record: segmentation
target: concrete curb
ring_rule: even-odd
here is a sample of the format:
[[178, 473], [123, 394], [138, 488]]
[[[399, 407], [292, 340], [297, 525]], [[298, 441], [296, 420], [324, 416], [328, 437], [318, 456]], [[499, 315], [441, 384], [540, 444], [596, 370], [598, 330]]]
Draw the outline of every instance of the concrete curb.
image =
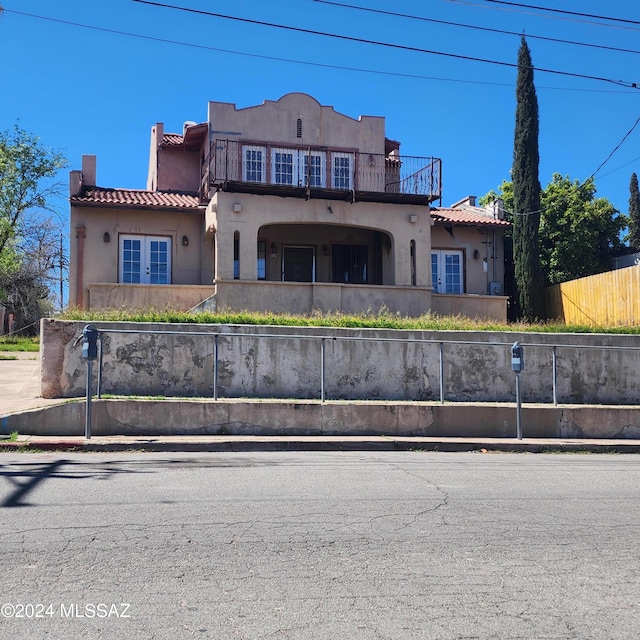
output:
[[486, 438], [474, 439], [453, 438], [391, 437], [378, 436], [366, 437], [286, 437], [280, 436], [258, 437], [253, 436], [217, 437], [167, 437], [155, 438], [117, 437], [84, 439], [77, 437], [69, 438], [22, 436], [16, 441], [0, 440], [0, 452], [36, 452], [40, 451], [95, 452], [271, 452], [304, 451], [409, 451], [460, 452], [550, 453], [640, 453], [640, 441], [621, 440], [499, 439]]

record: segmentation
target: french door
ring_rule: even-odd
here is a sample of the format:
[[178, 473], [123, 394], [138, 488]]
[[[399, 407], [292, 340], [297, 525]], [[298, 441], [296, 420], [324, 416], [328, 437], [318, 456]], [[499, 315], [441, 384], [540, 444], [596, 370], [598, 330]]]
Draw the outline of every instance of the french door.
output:
[[156, 236], [120, 235], [119, 281], [123, 283], [162, 284], [171, 284], [171, 238]]
[[464, 292], [463, 266], [463, 255], [461, 250], [432, 250], [431, 255], [432, 277], [433, 293], [449, 293], [460, 294]]

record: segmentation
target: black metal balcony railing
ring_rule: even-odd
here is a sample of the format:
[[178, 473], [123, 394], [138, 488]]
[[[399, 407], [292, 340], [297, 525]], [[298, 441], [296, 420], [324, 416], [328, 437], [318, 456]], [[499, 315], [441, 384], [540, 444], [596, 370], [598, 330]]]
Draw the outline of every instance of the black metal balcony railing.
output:
[[232, 183], [243, 183], [250, 185], [313, 190], [344, 191], [373, 194], [386, 194], [398, 196], [418, 196], [433, 201], [441, 198], [441, 162], [439, 158], [337, 151], [324, 148], [292, 148], [267, 144], [249, 144], [233, 140], [216, 139], [212, 142], [203, 162], [201, 180], [201, 196], [208, 197], [211, 186], [223, 187]]

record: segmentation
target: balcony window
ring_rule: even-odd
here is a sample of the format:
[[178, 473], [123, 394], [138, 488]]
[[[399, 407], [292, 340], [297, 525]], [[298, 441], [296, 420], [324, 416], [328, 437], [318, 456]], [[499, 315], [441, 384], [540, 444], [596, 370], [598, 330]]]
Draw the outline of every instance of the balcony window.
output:
[[274, 149], [272, 152], [272, 183], [284, 185], [298, 185], [298, 162], [297, 153], [293, 150]]
[[333, 189], [348, 190], [353, 188], [353, 164], [354, 155], [351, 153], [332, 153], [333, 160], [332, 183]]
[[323, 188], [326, 184], [326, 152], [311, 152], [310, 154], [305, 152], [303, 160], [304, 184], [316, 188]]
[[243, 177], [245, 181], [263, 183], [266, 181], [266, 148], [261, 146], [255, 146], [243, 145]]

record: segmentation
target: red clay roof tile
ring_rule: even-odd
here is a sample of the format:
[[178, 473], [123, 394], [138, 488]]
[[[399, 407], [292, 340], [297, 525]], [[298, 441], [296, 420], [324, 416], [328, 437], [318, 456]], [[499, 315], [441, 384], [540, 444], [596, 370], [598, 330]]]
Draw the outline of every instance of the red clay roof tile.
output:
[[183, 144], [184, 140], [183, 136], [181, 134], [171, 133], [163, 133], [162, 146], [179, 146]]
[[496, 226], [507, 227], [512, 224], [508, 221], [495, 218], [488, 214], [483, 213], [482, 209], [435, 208], [431, 210], [431, 214], [434, 219], [436, 224], [449, 224], [479, 226]]
[[181, 193], [171, 193], [126, 189], [113, 189], [98, 187], [86, 187], [80, 195], [72, 196], [69, 200], [74, 204], [94, 206], [119, 206], [153, 208], [194, 209], [198, 207], [200, 203], [197, 197]]

